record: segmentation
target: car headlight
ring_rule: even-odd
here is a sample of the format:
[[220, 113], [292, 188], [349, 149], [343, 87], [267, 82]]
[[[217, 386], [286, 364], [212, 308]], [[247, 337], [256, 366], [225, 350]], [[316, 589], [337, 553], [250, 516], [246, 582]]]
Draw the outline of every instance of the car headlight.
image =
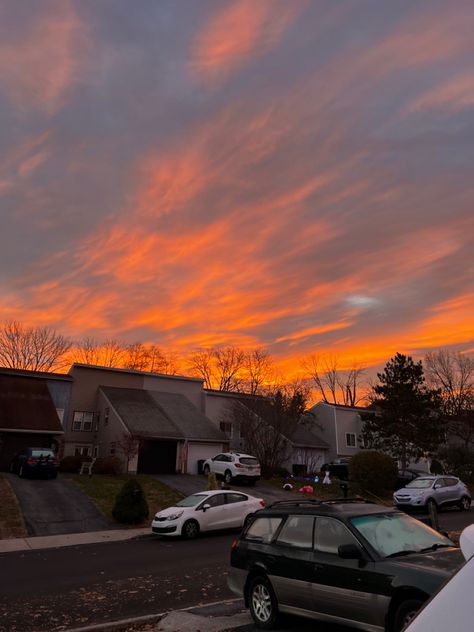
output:
[[175, 513], [168, 516], [167, 519], [168, 520], [170, 521], [175, 520], [179, 518], [183, 515], [184, 511], [183, 510], [181, 511], [175, 512]]

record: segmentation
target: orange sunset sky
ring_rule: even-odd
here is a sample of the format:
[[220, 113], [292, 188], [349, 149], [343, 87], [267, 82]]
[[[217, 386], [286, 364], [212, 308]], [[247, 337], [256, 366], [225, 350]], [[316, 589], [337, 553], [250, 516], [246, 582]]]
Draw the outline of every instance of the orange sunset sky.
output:
[[263, 346], [288, 373], [296, 371], [300, 357], [315, 353], [338, 354], [343, 362], [380, 366], [398, 350], [419, 357], [441, 346], [474, 354], [474, 5], [472, 1], [289, 0], [5, 0], [0, 6], [0, 322], [16, 319], [30, 325], [49, 325], [67, 336], [149, 342], [183, 354], [204, 346], [235, 345], [249, 349]]

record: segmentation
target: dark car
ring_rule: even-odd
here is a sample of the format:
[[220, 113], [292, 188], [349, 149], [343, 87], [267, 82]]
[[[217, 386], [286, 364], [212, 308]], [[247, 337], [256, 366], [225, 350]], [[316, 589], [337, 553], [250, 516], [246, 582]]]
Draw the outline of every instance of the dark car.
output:
[[10, 465], [10, 471], [16, 473], [21, 477], [26, 477], [28, 476], [35, 477], [56, 478], [60, 463], [52, 449], [46, 448], [33, 448], [25, 448], [23, 451], [15, 455]]
[[418, 610], [463, 563], [462, 554], [452, 541], [416, 519], [400, 511], [360, 500], [342, 499], [334, 501], [282, 501], [257, 512], [232, 546], [230, 571], [228, 581], [230, 589], [245, 600], [257, 627], [269, 630], [276, 625], [279, 613], [287, 613], [345, 625], [369, 632], [400, 632]]
[[346, 481], [349, 479], [349, 467], [347, 462], [342, 462], [338, 463], [332, 462], [330, 463], [326, 463], [321, 466], [321, 473], [323, 477], [327, 470], [332, 478], [333, 477]]
[[426, 475], [428, 472], [419, 470], [407, 468], [408, 469], [404, 469], [398, 470], [396, 486], [396, 490], [406, 486], [409, 483], [416, 478]]

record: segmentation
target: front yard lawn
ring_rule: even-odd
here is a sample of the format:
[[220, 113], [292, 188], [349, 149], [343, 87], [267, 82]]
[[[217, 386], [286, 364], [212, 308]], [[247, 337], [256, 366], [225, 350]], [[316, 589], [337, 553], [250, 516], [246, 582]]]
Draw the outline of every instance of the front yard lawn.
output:
[[[319, 500], [330, 500], [344, 498], [344, 493], [340, 486], [344, 482], [336, 478], [331, 479], [331, 484], [327, 485], [322, 485], [322, 479], [316, 483], [314, 479], [302, 480], [295, 478], [286, 478], [276, 477], [268, 480], [268, 482], [282, 490], [285, 483], [289, 483], [293, 486], [293, 490], [288, 492], [288, 496], [292, 495], [300, 498], [304, 497], [309, 499], [313, 498]], [[347, 496], [350, 497], [360, 496], [377, 503], [392, 506], [392, 498], [391, 494], [383, 499], [366, 492], [361, 492], [357, 485], [347, 482], [348, 487]], [[312, 486], [314, 493], [305, 493], [298, 491], [305, 485]]]
[[8, 480], [0, 475], [0, 539], [16, 538], [27, 537], [27, 532], [24, 523], [21, 510], [17, 499]]
[[70, 479], [85, 493], [105, 516], [113, 522], [112, 511], [117, 495], [126, 481], [130, 478], [134, 478], [141, 484], [149, 506], [149, 518], [141, 525], [133, 525], [134, 527], [147, 526], [156, 512], [173, 504], [180, 500], [183, 496], [159, 481], [145, 475], [126, 475], [112, 476], [97, 474], [91, 476], [66, 473], [61, 473], [61, 477]]

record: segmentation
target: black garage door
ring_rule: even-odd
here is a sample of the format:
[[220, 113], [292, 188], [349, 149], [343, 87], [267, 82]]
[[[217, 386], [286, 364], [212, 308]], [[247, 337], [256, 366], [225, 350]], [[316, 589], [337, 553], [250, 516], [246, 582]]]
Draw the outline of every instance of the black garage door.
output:
[[138, 461], [138, 465], [137, 469], [138, 473], [153, 474], [176, 473], [177, 441], [148, 441], [141, 447]]

